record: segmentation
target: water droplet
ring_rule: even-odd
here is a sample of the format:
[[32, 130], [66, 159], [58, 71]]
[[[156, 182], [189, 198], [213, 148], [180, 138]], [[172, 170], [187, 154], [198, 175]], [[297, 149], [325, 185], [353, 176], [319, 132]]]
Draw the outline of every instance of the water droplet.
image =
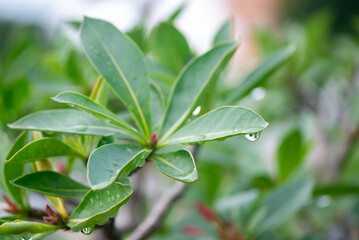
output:
[[115, 171], [113, 169], [109, 168], [105, 168], [109, 173], [113, 173]]
[[126, 146], [126, 150], [129, 154], [133, 154], [133, 150], [131, 148], [127, 147]]
[[258, 132], [254, 133], [250, 133], [245, 135], [245, 136], [248, 140], [254, 142], [252, 141], [257, 141], [259, 139], [260, 135], [260, 133]]
[[329, 206], [331, 202], [331, 198], [328, 196], [324, 195], [324, 196], [319, 197], [317, 201], [316, 202], [317, 206], [320, 208], [325, 208]]
[[91, 205], [92, 204], [96, 203], [95, 202], [93, 198], [90, 198]]
[[69, 104], [70, 107], [75, 107], [75, 105], [73, 104]]
[[101, 202], [99, 202], [100, 207], [104, 206], [103, 205], [103, 203]]
[[92, 227], [87, 227], [83, 229], [82, 228], [81, 232], [86, 235], [89, 235], [93, 232], [94, 228]]
[[110, 191], [108, 190], [106, 190], [107, 195], [110, 196]]
[[199, 106], [197, 106], [195, 110], [194, 110], [192, 114], [193, 116], [197, 116], [200, 112], [201, 111], [201, 107]]
[[111, 202], [111, 198], [109, 196], [107, 199], [108, 202]]
[[27, 233], [25, 234], [23, 234], [21, 238], [23, 240], [32, 240], [32, 238], [31, 234]]
[[117, 165], [118, 167], [117, 158], [114, 158], [112, 161], [112, 165], [116, 167]]
[[266, 95], [266, 92], [264, 88], [260, 87], [253, 89], [250, 94], [253, 99], [257, 101], [259, 101], [263, 99]]
[[119, 200], [120, 197], [120, 194], [118, 193], [117, 192], [116, 196]]
[[112, 195], [111, 197], [112, 201], [115, 201], [115, 197]]

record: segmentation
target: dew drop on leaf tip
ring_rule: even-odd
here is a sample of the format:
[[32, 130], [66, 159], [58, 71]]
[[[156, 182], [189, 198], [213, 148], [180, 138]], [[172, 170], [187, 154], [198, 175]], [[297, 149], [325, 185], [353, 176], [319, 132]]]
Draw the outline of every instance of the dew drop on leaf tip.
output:
[[90, 235], [93, 231], [94, 228], [92, 227], [85, 227], [87, 228], [83, 228], [81, 231], [82, 233], [86, 235]]
[[248, 140], [254, 142], [252, 141], [256, 141], [258, 140], [260, 136], [260, 132], [255, 132], [257, 133], [249, 133], [244, 136], [248, 139]]
[[22, 234], [21, 240], [32, 240], [32, 238], [31, 234], [24, 234], [23, 236]]

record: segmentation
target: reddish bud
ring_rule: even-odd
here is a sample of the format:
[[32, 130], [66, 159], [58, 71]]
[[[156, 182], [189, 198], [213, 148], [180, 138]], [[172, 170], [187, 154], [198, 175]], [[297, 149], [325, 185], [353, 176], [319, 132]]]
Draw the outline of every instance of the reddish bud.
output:
[[49, 205], [46, 205], [45, 209], [49, 216], [52, 217], [56, 217], [55, 213]]
[[202, 203], [198, 203], [197, 206], [196, 205], [198, 211], [204, 219], [210, 222], [220, 222], [218, 217], [217, 216], [209, 207]]
[[58, 212], [56, 212], [48, 205], [46, 205], [45, 209], [48, 214], [48, 216], [44, 216], [43, 219], [44, 221], [53, 225], [63, 225], [65, 224], [61, 216]]
[[156, 145], [158, 141], [158, 137], [155, 131], [154, 133], [152, 133], [148, 141], [149, 146], [150, 148], [154, 148]]
[[11, 201], [4, 193], [2, 196], [2, 197], [7, 205], [7, 207], [2, 209], [4, 210], [4, 211], [9, 213], [12, 214], [17, 214], [19, 211], [16, 203]]
[[184, 226], [182, 230], [183, 233], [188, 236], [194, 237], [198, 237], [202, 235], [203, 233], [203, 232], [200, 228], [193, 226], [187, 225], [189, 226]]
[[66, 169], [66, 164], [63, 162], [56, 162], [56, 167], [59, 173], [60, 173], [64, 174]]

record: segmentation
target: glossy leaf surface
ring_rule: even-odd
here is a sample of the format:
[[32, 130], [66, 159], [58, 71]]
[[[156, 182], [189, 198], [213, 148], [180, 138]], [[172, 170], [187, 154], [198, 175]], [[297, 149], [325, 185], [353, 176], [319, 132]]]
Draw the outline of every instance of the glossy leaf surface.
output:
[[69, 177], [65, 175], [56, 172], [50, 171], [40, 171], [25, 175], [12, 181], [13, 184], [20, 187], [46, 195], [64, 198], [80, 198], [84, 196], [90, 189], [90, 188], [80, 183], [75, 181]]
[[122, 184], [118, 183], [115, 183], [106, 189], [97, 191], [90, 190], [86, 195], [78, 206], [71, 215], [69, 220], [68, 225], [71, 229], [75, 231], [79, 231], [86, 227], [92, 227], [96, 224], [102, 224], [106, 223], [109, 218], [116, 216], [118, 211], [120, 207], [128, 201], [133, 192], [133, 188], [129, 185]]
[[35, 161], [52, 157], [67, 156], [79, 157], [83, 157], [82, 155], [73, 149], [68, 145], [57, 139], [53, 138], [42, 138], [32, 142], [28, 144], [21, 149], [8, 160], [7, 159], [7, 164], [23, 164], [33, 162]]
[[97, 70], [106, 80], [121, 100], [127, 107], [133, 115], [136, 121], [145, 134], [149, 136], [151, 120], [150, 111], [150, 93], [147, 67], [145, 64], [143, 56], [140, 50], [133, 41], [108, 22], [96, 19], [85, 17], [80, 34], [81, 41], [87, 55]]
[[249, 109], [240, 107], [220, 107], [198, 118], [179, 129], [175, 134], [168, 138], [166, 144], [185, 143], [190, 143], [204, 141], [208, 141], [217, 139], [221, 139], [241, 134], [254, 133], [262, 131], [269, 125], [263, 118], [253, 111]]
[[152, 157], [158, 169], [165, 174], [170, 177], [175, 179], [186, 183], [190, 183], [195, 182], [198, 178], [197, 170], [195, 165], [194, 160], [190, 152], [184, 149], [180, 149], [180, 150], [173, 152], [156, 155]]
[[136, 132], [136, 131], [132, 126], [125, 122], [116, 115], [99, 104], [95, 102], [86, 96], [83, 95], [79, 93], [73, 92], [64, 92], [52, 98], [55, 101], [75, 106], [86, 111], [95, 116], [105, 118], [109, 120], [120, 127], [131, 131], [132, 132]]
[[14, 123], [10, 124], [9, 127], [17, 129], [39, 130], [42, 131], [58, 132], [79, 134], [94, 135], [110, 135], [116, 133], [123, 133], [123, 130], [116, 127], [110, 124], [107, 124], [96, 118], [82, 111], [71, 109], [60, 109], [56, 110], [48, 110], [42, 111], [26, 116], [19, 120]]
[[116, 179], [120, 178], [127, 177], [129, 173], [138, 167], [142, 167], [144, 164], [147, 157], [152, 151], [148, 149], [144, 149], [140, 146], [123, 144], [107, 144], [97, 149], [90, 155], [88, 163], [88, 179], [90, 184], [92, 188], [96, 190], [105, 188], [111, 185]]
[[5, 223], [0, 226], [0, 234], [11, 234], [18, 235], [26, 233], [34, 234], [54, 231], [60, 228], [59, 226], [55, 226], [46, 224], [44, 224], [37, 222], [32, 222], [17, 220], [18, 221], [8, 222]]
[[235, 40], [234, 42], [218, 45], [208, 52], [189, 63], [179, 76], [171, 91], [167, 108], [162, 125], [161, 134], [164, 138], [168, 137], [182, 125], [193, 111], [196, 106], [196, 104], [199, 99], [212, 78], [215, 78], [218, 73], [217, 70], [222, 69], [221, 66], [229, 61], [230, 58], [234, 53], [238, 44]]

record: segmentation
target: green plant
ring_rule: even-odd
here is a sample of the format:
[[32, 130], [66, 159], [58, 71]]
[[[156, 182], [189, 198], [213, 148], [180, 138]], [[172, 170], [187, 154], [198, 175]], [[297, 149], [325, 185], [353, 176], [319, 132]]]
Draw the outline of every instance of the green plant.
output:
[[[8, 126], [12, 128], [25, 130], [11, 147], [6, 137], [2, 135], [1, 157], [7, 161], [2, 162], [1, 183], [13, 200], [4, 197], [8, 205], [7, 211], [17, 217], [1, 218], [0, 235], [20, 235], [25, 239], [30, 234], [40, 237], [59, 229], [69, 229], [90, 234], [96, 225], [103, 225], [111, 218], [117, 215], [118, 209], [128, 201], [133, 192], [128, 176], [148, 161], [152, 161], [161, 172], [177, 180], [187, 183], [195, 182], [198, 178], [196, 166], [192, 154], [184, 145], [216, 140], [220, 140], [242, 134], [253, 140], [258, 139], [259, 133], [269, 125], [258, 114], [246, 108], [235, 106], [225, 106], [212, 109], [218, 101], [211, 100], [221, 75], [226, 69], [227, 64], [237, 48], [237, 41], [219, 41], [206, 53], [193, 59], [190, 52], [174, 51], [182, 60], [170, 62], [172, 57], [155, 44], [154, 56], [158, 58], [169, 58], [167, 63], [171, 73], [175, 75], [179, 72], [169, 91], [150, 80], [150, 72], [153, 76], [141, 51], [132, 40], [109, 23], [101, 20], [85, 18], [81, 30], [81, 40], [86, 54], [100, 75], [89, 97], [75, 92], [65, 92], [53, 97], [54, 101], [67, 104], [78, 109], [68, 109], [46, 110], [31, 114]], [[41, 215], [48, 224], [23, 220], [27, 218], [38, 217], [29, 204], [27, 196], [28, 190], [44, 194], [58, 212], [46, 207], [47, 216]], [[105, 108], [109, 89], [115, 93], [130, 113], [131, 117], [126, 119]], [[75, 159], [81, 159], [87, 166], [87, 176], [90, 187], [77, 182], [68, 176], [73, 169]], [[245, 94], [258, 83], [258, 80], [280, 64], [280, 61], [267, 69], [253, 80], [248, 80]], [[69, 217], [63, 199], [82, 198]], [[66, 167], [59, 172], [53, 170], [53, 157], [66, 157]], [[156, 32], [160, 31], [163, 27], [173, 29], [172, 24], [158, 26]], [[178, 35], [180, 33], [166, 29], [166, 33]], [[200, 117], [197, 112], [202, 108]]]

